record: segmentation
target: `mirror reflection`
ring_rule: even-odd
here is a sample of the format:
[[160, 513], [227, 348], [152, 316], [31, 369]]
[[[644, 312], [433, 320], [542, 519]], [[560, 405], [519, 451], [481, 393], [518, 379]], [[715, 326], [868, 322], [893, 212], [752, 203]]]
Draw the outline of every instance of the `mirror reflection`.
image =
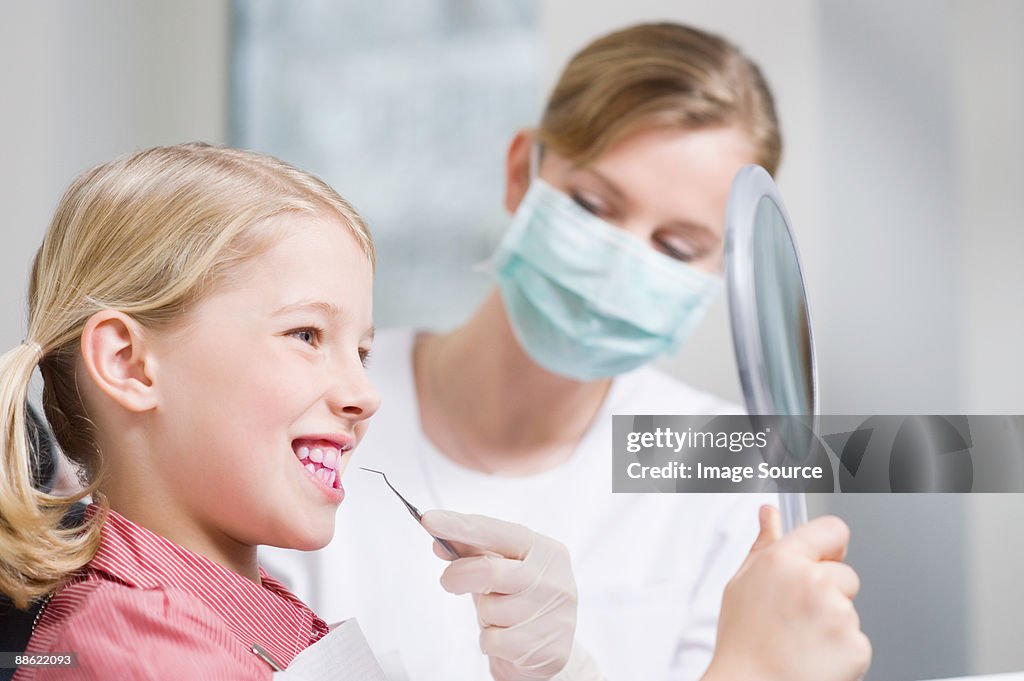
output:
[[775, 201], [769, 196], [762, 196], [756, 210], [753, 234], [753, 268], [759, 329], [767, 389], [774, 405], [773, 413], [789, 415], [812, 415], [815, 405], [813, 379], [812, 349], [805, 293], [795, 247], [784, 217]]

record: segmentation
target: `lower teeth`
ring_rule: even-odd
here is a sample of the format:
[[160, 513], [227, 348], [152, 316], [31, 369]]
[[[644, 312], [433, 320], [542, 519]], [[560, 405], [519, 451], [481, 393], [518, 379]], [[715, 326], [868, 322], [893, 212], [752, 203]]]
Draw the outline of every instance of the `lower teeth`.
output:
[[336, 470], [327, 467], [317, 463], [312, 462], [308, 462], [303, 466], [311, 475], [326, 485], [333, 488], [335, 487], [334, 482], [336, 478]]

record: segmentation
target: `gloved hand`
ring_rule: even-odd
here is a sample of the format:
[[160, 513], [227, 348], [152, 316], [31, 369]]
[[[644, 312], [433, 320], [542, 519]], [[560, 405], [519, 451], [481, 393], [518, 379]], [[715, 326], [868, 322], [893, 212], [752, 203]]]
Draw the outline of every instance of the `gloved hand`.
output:
[[[574, 641], [577, 613], [577, 593], [568, 552], [562, 544], [520, 525], [483, 516], [434, 510], [423, 513], [422, 524], [433, 535], [449, 540], [461, 556], [446, 568], [440, 580], [444, 589], [454, 594], [473, 593], [480, 629], [480, 648], [490, 659], [490, 671], [496, 681], [520, 681], [532, 679], [554, 679], [568, 681], [600, 679], [601, 675], [591, 657]], [[434, 550], [438, 556], [447, 560], [453, 559], [435, 541]]]
[[871, 644], [860, 629], [859, 618], [852, 602], [859, 588], [859, 579], [853, 569], [843, 563], [849, 539], [849, 529], [836, 517], [817, 518], [782, 537], [778, 509], [765, 505], [760, 512], [761, 531], [746, 559], [725, 590], [719, 621], [716, 651], [703, 681], [733, 681], [739, 679], [757, 679], [761, 681], [852, 681], [862, 677], [871, 661]]

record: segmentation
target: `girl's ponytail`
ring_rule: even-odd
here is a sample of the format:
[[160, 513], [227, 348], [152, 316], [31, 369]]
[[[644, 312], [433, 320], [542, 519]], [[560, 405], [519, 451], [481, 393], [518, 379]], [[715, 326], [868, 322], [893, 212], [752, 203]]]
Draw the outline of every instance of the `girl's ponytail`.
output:
[[54, 590], [71, 574], [90, 560], [97, 548], [99, 537], [99, 517], [89, 518], [84, 526], [72, 529], [61, 528], [61, 520], [71, 505], [85, 496], [90, 490], [71, 497], [55, 497], [37, 489], [34, 484], [34, 471], [41, 465], [30, 445], [27, 401], [28, 387], [33, 373], [45, 354], [41, 346], [33, 341], [27, 341], [0, 356], [0, 592], [8, 596], [18, 608], [27, 608], [30, 602]]

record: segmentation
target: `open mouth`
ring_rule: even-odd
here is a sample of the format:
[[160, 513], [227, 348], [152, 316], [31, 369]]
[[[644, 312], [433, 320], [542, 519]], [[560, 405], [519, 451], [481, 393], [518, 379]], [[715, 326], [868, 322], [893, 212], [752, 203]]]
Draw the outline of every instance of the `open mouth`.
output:
[[351, 448], [344, 448], [333, 442], [327, 440], [313, 439], [298, 439], [292, 442], [293, 452], [309, 474], [329, 488], [334, 489], [342, 489], [340, 478], [350, 458]]

